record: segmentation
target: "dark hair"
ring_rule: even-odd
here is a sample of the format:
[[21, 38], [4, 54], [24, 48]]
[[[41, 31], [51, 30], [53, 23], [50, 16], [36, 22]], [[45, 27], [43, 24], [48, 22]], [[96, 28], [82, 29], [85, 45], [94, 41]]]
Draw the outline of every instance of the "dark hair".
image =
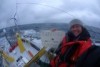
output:
[[85, 39], [85, 41], [89, 39], [91, 37], [89, 33], [86, 28], [82, 27], [82, 31], [77, 37], [70, 31], [69, 30], [67, 34], [66, 34], [68, 41], [73, 41], [78, 40], [82, 41], [83, 40], [84, 41]]

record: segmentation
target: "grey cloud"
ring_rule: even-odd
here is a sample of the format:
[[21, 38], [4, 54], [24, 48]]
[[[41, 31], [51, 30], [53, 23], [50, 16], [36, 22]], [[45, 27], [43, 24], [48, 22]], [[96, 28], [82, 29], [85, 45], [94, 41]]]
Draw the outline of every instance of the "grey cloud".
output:
[[[17, 4], [17, 13], [16, 17], [18, 21], [17, 24], [23, 24], [36, 23], [51, 22], [64, 23], [68, 23], [71, 19], [76, 18], [78, 18], [82, 20], [85, 24], [94, 26], [99, 27], [100, 23], [100, 0], [17, 0], [17, 3], [39, 3], [37, 4]], [[9, 26], [11, 25], [7, 25], [7, 20], [10, 18], [12, 18], [16, 10], [16, 0], [1, 0], [0, 3], [0, 16], [1, 14], [0, 19], [0, 26], [2, 25], [2, 27], [0, 27], [0, 28], [7, 27], [5, 26]], [[10, 21], [10, 24], [14, 25], [14, 23]]]

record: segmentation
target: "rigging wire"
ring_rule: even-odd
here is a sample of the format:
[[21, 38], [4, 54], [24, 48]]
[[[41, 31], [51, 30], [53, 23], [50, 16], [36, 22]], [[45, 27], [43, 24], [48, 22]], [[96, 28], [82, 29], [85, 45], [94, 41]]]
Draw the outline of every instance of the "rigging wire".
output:
[[[58, 10], [67, 14], [75, 18], [75, 16], [69, 13], [68, 12], [70, 11], [66, 11], [56, 7], [45, 4], [37, 3], [16, 3], [16, 7], [18, 5], [29, 4], [33, 5], [31, 4], [38, 5], [44, 6], [48, 7]], [[16, 12], [17, 12], [17, 11], [16, 10]]]

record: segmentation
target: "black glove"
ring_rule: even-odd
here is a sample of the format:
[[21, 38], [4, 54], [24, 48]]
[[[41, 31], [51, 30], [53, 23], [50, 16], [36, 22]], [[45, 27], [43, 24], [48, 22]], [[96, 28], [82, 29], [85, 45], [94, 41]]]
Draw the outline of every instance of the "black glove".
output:
[[54, 53], [55, 49], [56, 48], [50, 48], [48, 52]]
[[38, 60], [37, 63], [38, 65], [39, 63], [40, 67], [50, 67], [50, 64], [43, 62], [40, 60]]

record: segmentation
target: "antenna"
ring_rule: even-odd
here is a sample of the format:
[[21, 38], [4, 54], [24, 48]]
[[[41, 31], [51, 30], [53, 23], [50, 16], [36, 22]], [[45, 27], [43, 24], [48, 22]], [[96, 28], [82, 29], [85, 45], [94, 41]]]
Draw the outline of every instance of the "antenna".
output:
[[[36, 5], [46, 6], [46, 7], [49, 7], [54, 9], [57, 9], [57, 10], [61, 11], [75, 18], [75, 16], [69, 13], [68, 13], [69, 11], [66, 11], [61, 9], [53, 6], [47, 5], [46, 4], [41, 4], [41, 3], [18, 3], [16, 2], [16, 8], [18, 8], [18, 6], [17, 5], [23, 5], [23, 4], [31, 4], [32, 5], [32, 4], [35, 4]], [[17, 9], [16, 9], [17, 10]], [[17, 12], [17, 11], [16, 12]]]

